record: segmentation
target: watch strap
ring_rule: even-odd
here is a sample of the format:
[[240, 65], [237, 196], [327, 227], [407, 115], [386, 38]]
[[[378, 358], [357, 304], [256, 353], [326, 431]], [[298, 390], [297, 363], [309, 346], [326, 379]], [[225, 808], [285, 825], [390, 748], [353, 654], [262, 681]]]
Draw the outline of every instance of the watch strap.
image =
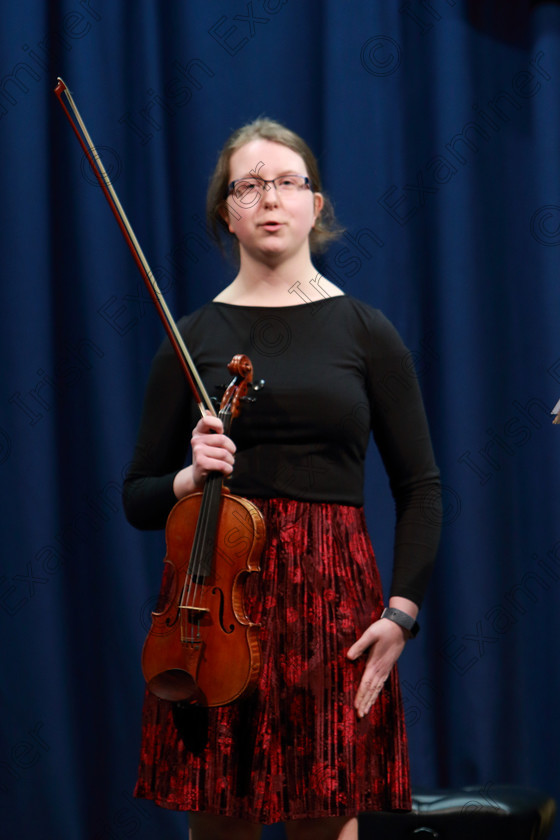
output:
[[414, 618], [403, 611], [392, 607], [386, 607], [383, 611], [381, 618], [386, 618], [394, 622], [405, 629], [408, 630], [413, 638], [418, 634], [420, 627], [418, 623]]

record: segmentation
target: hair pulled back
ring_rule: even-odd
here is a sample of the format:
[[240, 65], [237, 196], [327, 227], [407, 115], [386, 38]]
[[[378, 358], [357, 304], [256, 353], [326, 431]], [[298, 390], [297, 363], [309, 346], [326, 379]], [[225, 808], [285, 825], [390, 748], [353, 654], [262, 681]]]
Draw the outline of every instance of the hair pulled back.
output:
[[[309, 147], [301, 137], [277, 121], [265, 117], [261, 117], [241, 127], [231, 134], [220, 152], [217, 163], [209, 184], [206, 207], [208, 224], [216, 241], [222, 248], [222, 233], [231, 237], [224, 214], [228, 197], [227, 193], [230, 180], [230, 161], [233, 153], [246, 144], [256, 139], [262, 139], [281, 144], [296, 152], [304, 161], [313, 192], [322, 192], [324, 201], [323, 207], [309, 236], [311, 253], [318, 253], [324, 250], [330, 242], [339, 237], [342, 231], [336, 220], [331, 202], [323, 193], [317, 160]], [[234, 246], [238, 254], [238, 245], [236, 239]]]

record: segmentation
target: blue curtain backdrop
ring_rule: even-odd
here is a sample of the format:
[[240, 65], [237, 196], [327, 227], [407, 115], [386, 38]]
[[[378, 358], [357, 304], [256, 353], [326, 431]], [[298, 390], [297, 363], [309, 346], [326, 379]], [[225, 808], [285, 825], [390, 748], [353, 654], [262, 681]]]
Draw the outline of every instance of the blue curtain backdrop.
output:
[[[163, 535], [136, 532], [125, 522], [120, 503], [121, 484], [134, 444], [148, 366], [164, 333], [123, 240], [52, 92], [59, 74], [72, 90], [173, 312], [179, 317], [211, 298], [234, 274], [211, 244], [204, 226], [205, 187], [219, 148], [232, 129], [262, 113], [283, 121], [307, 138], [320, 160], [326, 185], [347, 232], [322, 261], [323, 272], [347, 291], [382, 309], [400, 330], [418, 367], [444, 484], [443, 536], [435, 576], [421, 616], [422, 633], [404, 652], [401, 667], [415, 786], [477, 785], [491, 799], [493, 785], [513, 782], [558, 795], [560, 526], [559, 507], [560, 429], [551, 424], [550, 410], [560, 396], [560, 7], [554, 3], [411, 0], [393, 3], [275, 0], [135, 0], [22, 0], [2, 6], [0, 106], [2, 226], [0, 453], [3, 528], [0, 597], [2, 637], [2, 741], [0, 747], [1, 835], [29, 840], [97, 840], [186, 838], [186, 817], [133, 799], [143, 685], [138, 659], [160, 579]], [[390, 578], [392, 504], [381, 465], [373, 452], [367, 488], [368, 518], [384, 580]], [[270, 827], [264, 837], [283, 837], [280, 827]]]

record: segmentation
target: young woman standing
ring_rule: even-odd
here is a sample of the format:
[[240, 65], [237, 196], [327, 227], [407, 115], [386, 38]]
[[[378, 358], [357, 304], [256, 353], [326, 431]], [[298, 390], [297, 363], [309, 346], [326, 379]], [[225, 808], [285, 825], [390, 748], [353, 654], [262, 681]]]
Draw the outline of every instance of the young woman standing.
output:
[[[125, 484], [125, 507], [129, 520], [139, 528], [162, 528], [175, 501], [202, 488], [210, 471], [221, 471], [233, 493], [250, 498], [263, 511], [268, 535], [259, 574], [250, 575], [245, 592], [248, 616], [261, 627], [262, 667], [257, 690], [237, 703], [212, 709], [178, 706], [146, 693], [141, 761], [136, 793], [166, 807], [188, 811], [192, 840], [252, 840], [260, 836], [262, 824], [284, 821], [289, 840], [356, 840], [359, 812], [410, 808], [407, 744], [395, 662], [417, 628], [415, 621], [431, 570], [439, 535], [439, 479], [419, 389], [410, 365], [410, 356], [394, 328], [379, 311], [349, 296], [314, 269], [310, 252], [333, 237], [333, 218], [329, 202], [322, 193], [316, 161], [303, 139], [279, 124], [263, 118], [234, 132], [222, 150], [208, 193], [209, 222], [232, 238], [239, 255], [239, 272], [216, 298], [178, 324], [208, 391], [224, 381], [226, 365], [235, 353], [247, 353], [265, 387], [234, 423], [230, 438], [212, 415], [196, 421], [196, 409], [168, 341], [161, 346], [152, 367], [134, 460]], [[365, 453], [372, 432], [385, 466], [396, 505], [394, 572], [385, 618], [383, 594], [362, 510]], [[189, 442], [185, 431], [192, 428], [192, 462], [185, 467]]]

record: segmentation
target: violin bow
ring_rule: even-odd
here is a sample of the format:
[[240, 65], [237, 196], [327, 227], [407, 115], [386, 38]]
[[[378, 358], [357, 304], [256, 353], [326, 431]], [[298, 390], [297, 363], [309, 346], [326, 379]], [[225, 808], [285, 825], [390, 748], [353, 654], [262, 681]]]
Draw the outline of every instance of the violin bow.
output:
[[[71, 94], [63, 80], [59, 76], [54, 91], [61, 105], [99, 183], [143, 278], [186, 376], [202, 416], [206, 416], [208, 412], [216, 417], [216, 411], [202, 382], [182, 337], [170, 312], [144, 254], [111, 182], [98, 152], [95, 147]], [[63, 97], [65, 97], [74, 115], [78, 125], [74, 121]]]

